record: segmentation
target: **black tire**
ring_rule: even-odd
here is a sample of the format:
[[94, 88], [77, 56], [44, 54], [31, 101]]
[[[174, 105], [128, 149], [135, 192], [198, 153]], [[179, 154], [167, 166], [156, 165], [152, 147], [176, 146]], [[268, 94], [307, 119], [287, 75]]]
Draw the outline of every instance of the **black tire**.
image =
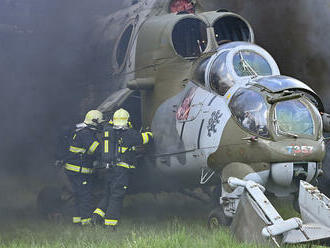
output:
[[215, 205], [215, 206], [219, 206], [220, 202], [220, 198], [222, 194], [222, 185], [220, 184], [216, 186], [213, 191], [213, 201]]
[[222, 206], [218, 206], [218, 207], [212, 210], [209, 215], [208, 220], [208, 225], [209, 229], [213, 229], [211, 230], [217, 229], [223, 226], [228, 226], [232, 223], [231, 222], [232, 219], [227, 217], [224, 213]]
[[37, 197], [37, 208], [40, 215], [49, 218], [54, 215], [61, 214], [61, 208], [63, 204], [61, 197], [62, 192], [61, 188], [52, 186], [45, 186], [39, 193]]

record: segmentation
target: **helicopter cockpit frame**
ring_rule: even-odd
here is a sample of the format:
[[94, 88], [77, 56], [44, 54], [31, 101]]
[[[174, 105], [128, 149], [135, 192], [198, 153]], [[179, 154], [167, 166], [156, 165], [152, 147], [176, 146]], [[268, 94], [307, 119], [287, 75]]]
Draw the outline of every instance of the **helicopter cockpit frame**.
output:
[[262, 138], [274, 140], [280, 140], [286, 137], [296, 138], [299, 137], [310, 139], [317, 140], [322, 136], [322, 123], [320, 114], [323, 110], [323, 106], [321, 101], [314, 91], [308, 86], [299, 80], [286, 76], [280, 75], [280, 71], [275, 61], [267, 51], [260, 47], [254, 44], [246, 42], [230, 42], [219, 47], [217, 53], [203, 60], [197, 68], [199, 82], [208, 90], [215, 93], [228, 100], [228, 106], [234, 118], [239, 126], [251, 134]]
[[254, 44], [246, 42], [230, 42], [219, 47], [218, 52], [211, 56], [205, 69], [205, 86], [210, 90], [214, 91], [222, 96], [226, 94], [229, 89], [235, 85], [244, 85], [252, 79], [262, 76], [269, 76], [280, 75], [279, 69], [275, 61], [267, 51], [260, 47]]
[[297, 94], [292, 92], [286, 91], [286, 96], [270, 94], [256, 87], [253, 86], [248, 88], [239, 88], [230, 100], [229, 107], [234, 118], [239, 126], [253, 135], [266, 139], [276, 140], [275, 141], [287, 138], [303, 138], [317, 140], [321, 138], [322, 134], [322, 121], [318, 110], [312, 102], [302, 94]]

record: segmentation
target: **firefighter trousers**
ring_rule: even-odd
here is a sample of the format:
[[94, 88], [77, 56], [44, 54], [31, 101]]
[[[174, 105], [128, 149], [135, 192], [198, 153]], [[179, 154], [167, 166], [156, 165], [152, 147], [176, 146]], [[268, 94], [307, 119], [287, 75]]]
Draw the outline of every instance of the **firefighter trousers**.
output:
[[90, 223], [91, 212], [93, 209], [93, 196], [92, 192], [94, 185], [94, 175], [70, 172], [66, 172], [72, 187], [74, 200], [74, 211], [75, 211], [73, 219], [73, 223], [77, 224], [80, 223], [83, 225]]
[[129, 178], [129, 168], [125, 168], [120, 166], [115, 166], [109, 169], [108, 169], [106, 177], [105, 194], [103, 198], [98, 205], [98, 209], [101, 209], [105, 213], [104, 220], [104, 224], [107, 226], [114, 226], [118, 224], [118, 220], [120, 219], [120, 215], [124, 197], [128, 188]]

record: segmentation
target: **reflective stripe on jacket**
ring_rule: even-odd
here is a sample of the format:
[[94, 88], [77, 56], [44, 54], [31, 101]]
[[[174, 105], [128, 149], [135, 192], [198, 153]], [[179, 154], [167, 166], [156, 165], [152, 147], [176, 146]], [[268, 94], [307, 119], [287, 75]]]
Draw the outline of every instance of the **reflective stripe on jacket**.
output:
[[77, 131], [71, 141], [69, 149], [69, 153], [67, 161], [65, 168], [70, 171], [75, 172], [88, 174], [93, 173], [92, 166], [93, 162], [96, 158], [100, 151], [99, 147], [100, 144], [96, 136], [97, 131], [87, 126], [81, 130]]
[[95, 171], [93, 169], [85, 167], [73, 165], [68, 163], [65, 164], [65, 169], [70, 171], [86, 174], [91, 174]]

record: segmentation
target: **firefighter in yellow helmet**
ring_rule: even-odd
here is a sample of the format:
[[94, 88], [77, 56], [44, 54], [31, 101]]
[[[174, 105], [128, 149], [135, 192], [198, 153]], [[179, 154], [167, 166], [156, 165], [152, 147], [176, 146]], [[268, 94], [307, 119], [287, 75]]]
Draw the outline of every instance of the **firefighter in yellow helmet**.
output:
[[97, 110], [91, 110], [86, 114], [83, 126], [76, 130], [73, 134], [73, 136], [68, 148], [69, 152], [65, 165], [66, 173], [70, 181], [74, 195], [75, 207], [75, 214], [73, 218], [73, 224], [85, 225], [90, 223], [91, 218], [90, 214], [93, 209], [92, 201], [93, 175], [93, 163], [100, 151], [99, 141], [97, 139], [97, 133], [103, 130], [99, 128], [103, 120], [103, 114]]
[[146, 144], [152, 139], [152, 132], [141, 133], [131, 127], [129, 120], [130, 115], [126, 110], [121, 108], [114, 113], [113, 117], [113, 121], [108, 123], [104, 128], [103, 143], [102, 160], [104, 167], [108, 168], [106, 178], [106, 183], [105, 196], [99, 203], [93, 214], [92, 222], [96, 224], [102, 223], [107, 227], [111, 227], [115, 229], [118, 223], [124, 197], [129, 186], [129, 174], [130, 170], [135, 169], [136, 159], [135, 146]]

